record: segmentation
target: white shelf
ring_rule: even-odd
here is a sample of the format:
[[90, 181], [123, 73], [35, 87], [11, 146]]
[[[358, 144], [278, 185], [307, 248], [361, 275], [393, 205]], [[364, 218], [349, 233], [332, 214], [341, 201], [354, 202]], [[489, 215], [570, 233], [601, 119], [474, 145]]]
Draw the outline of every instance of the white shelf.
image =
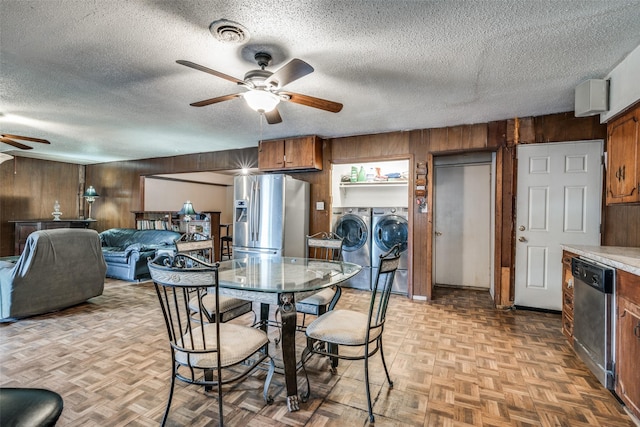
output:
[[383, 187], [404, 186], [408, 186], [408, 181], [376, 181], [372, 182], [341, 182], [340, 185], [341, 188], [347, 188], [368, 187]]
[[375, 188], [379, 190], [385, 189], [396, 188], [408, 188], [408, 181], [405, 180], [399, 181], [385, 181], [363, 182], [340, 182], [339, 187], [343, 198], [347, 198], [347, 190], [353, 190], [352, 195], [359, 191], [354, 189], [361, 189], [362, 193], [367, 193]]

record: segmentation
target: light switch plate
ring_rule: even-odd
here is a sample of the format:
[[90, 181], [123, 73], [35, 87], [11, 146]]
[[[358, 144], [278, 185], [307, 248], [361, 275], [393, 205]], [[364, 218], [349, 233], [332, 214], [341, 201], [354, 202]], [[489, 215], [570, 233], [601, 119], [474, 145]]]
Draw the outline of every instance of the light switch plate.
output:
[[316, 210], [321, 211], [325, 210], [325, 206], [324, 202], [320, 201], [321, 202], [316, 202]]

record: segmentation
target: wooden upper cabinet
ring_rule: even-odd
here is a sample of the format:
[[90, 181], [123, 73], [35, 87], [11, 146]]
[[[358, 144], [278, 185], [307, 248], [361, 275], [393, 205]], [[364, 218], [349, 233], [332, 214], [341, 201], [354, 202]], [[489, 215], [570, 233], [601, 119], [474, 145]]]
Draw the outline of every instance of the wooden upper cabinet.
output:
[[285, 170], [322, 170], [322, 140], [316, 136], [301, 137], [286, 139], [262, 141], [260, 143], [258, 153], [258, 165], [260, 170], [270, 171]]
[[610, 123], [608, 127], [608, 144], [607, 148], [608, 156], [606, 191], [606, 204], [629, 203], [640, 202], [640, 122], [640, 105], [633, 110]]
[[277, 170], [284, 169], [284, 140], [271, 140], [269, 141], [261, 141], [259, 145], [258, 156], [258, 167], [262, 170]]

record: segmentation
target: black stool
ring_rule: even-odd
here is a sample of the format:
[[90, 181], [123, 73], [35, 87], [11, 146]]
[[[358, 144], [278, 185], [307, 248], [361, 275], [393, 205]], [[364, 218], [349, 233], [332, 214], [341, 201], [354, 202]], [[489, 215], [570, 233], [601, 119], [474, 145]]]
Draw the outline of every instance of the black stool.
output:
[[54, 426], [60, 416], [63, 409], [63, 399], [59, 394], [49, 390], [32, 388], [0, 388], [0, 425], [5, 426], [29, 426], [37, 427]]
[[[232, 224], [220, 224], [220, 260], [224, 259], [225, 255], [230, 260], [232, 256], [232, 248], [231, 250], [233, 238], [230, 234], [230, 228]], [[222, 233], [223, 227], [225, 230], [225, 234]]]

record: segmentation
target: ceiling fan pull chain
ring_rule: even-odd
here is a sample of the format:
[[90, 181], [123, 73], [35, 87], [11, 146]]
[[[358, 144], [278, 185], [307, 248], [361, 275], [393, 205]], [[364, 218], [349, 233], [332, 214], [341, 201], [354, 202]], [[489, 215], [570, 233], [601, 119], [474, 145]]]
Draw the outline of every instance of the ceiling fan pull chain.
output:
[[260, 118], [260, 141], [264, 140], [263, 139], [263, 124], [264, 112], [262, 112], [259, 114]]

